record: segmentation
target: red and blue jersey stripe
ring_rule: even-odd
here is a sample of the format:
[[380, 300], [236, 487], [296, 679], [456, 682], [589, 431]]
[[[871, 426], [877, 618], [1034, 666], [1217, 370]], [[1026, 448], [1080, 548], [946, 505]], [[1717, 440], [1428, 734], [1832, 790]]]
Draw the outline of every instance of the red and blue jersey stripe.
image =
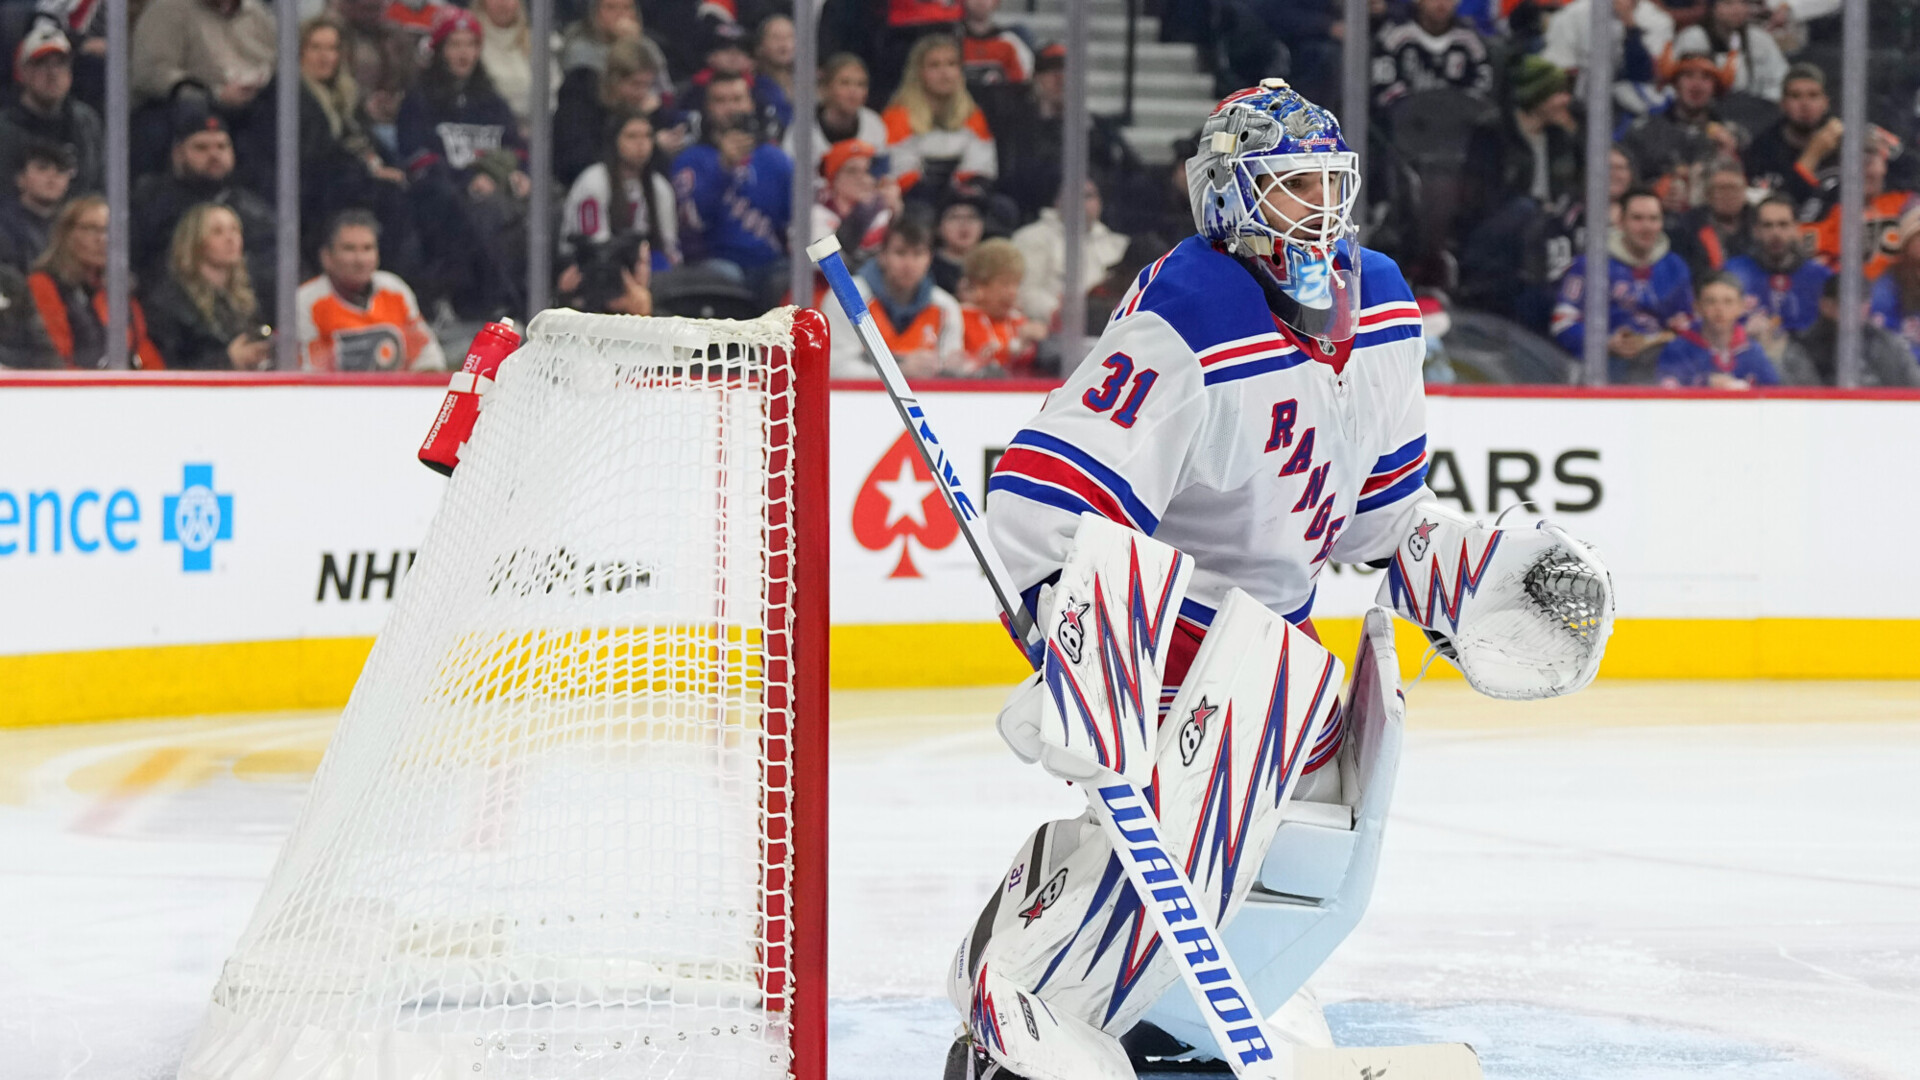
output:
[[1421, 435], [1395, 450], [1377, 459], [1363, 485], [1355, 513], [1365, 513], [1391, 505], [1415, 493], [1423, 486], [1428, 470], [1425, 435]]
[[1083, 450], [1049, 434], [1026, 428], [1016, 436], [998, 462], [987, 486], [987, 493], [1004, 492], [1075, 514], [1092, 512], [1151, 536], [1160, 524], [1157, 515], [1136, 495], [1127, 479]]

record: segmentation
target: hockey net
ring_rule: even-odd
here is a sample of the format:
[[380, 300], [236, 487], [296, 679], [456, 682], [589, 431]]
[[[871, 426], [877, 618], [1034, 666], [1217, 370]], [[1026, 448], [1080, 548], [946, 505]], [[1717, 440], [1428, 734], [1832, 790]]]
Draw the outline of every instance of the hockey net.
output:
[[209, 1018], [187, 1055], [182, 1078], [405, 1078], [818, 1077], [824, 1061], [823, 851], [824, 765], [824, 539], [806, 509], [824, 502], [825, 330], [815, 313], [787, 310], [742, 323], [543, 312], [500, 372], [390, 618], [376, 644], [253, 917], [217, 982]]

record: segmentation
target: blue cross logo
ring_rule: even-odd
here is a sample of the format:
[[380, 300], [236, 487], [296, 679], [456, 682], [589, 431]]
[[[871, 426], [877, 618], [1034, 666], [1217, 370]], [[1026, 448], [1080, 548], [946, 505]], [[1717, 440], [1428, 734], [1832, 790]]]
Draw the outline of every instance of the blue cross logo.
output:
[[213, 466], [209, 464], [188, 464], [183, 467], [182, 491], [178, 494], [163, 497], [163, 540], [182, 544], [182, 572], [209, 572], [212, 566], [212, 550], [216, 541], [232, 539], [232, 496], [213, 492]]

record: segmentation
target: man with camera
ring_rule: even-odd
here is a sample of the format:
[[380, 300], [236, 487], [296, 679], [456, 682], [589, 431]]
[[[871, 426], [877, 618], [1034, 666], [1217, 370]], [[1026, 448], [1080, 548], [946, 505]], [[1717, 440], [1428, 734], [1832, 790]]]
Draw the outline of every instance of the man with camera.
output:
[[786, 231], [789, 218], [793, 164], [787, 153], [765, 138], [756, 114], [749, 84], [742, 75], [716, 74], [707, 86], [702, 110], [701, 141], [681, 152], [672, 168], [680, 221], [680, 239], [688, 266], [699, 266], [746, 287], [768, 307], [778, 302], [786, 280]]

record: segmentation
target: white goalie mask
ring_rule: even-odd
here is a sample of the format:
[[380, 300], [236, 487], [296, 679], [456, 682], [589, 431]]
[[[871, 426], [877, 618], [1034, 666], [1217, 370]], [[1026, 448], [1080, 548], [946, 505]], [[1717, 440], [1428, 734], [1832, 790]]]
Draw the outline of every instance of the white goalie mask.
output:
[[1246, 258], [1261, 276], [1277, 316], [1296, 332], [1324, 341], [1339, 342], [1354, 337], [1361, 303], [1357, 234], [1352, 215], [1360, 184], [1356, 155], [1349, 150], [1331, 113], [1307, 101], [1277, 78], [1223, 99], [1203, 126], [1198, 150], [1187, 162], [1189, 194], [1198, 233], [1230, 254]]

